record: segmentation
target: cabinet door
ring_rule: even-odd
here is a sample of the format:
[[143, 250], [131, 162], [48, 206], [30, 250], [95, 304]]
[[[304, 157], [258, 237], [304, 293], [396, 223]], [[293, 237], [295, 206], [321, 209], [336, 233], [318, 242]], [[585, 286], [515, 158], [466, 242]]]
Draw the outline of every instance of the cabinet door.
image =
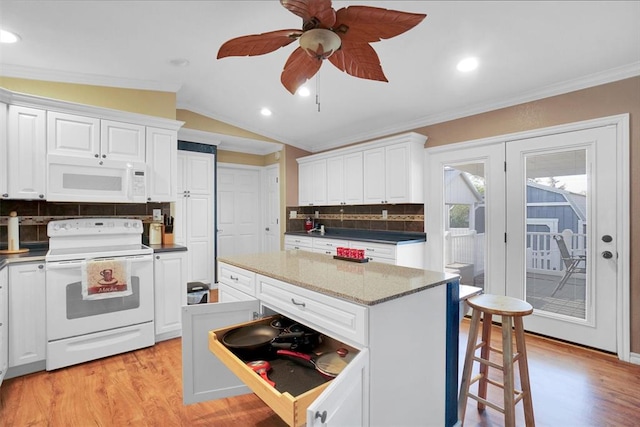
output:
[[312, 192], [311, 197], [312, 204], [318, 206], [327, 204], [327, 163], [325, 159], [313, 162], [312, 168], [311, 189]]
[[213, 224], [212, 220], [213, 204], [213, 197], [209, 195], [188, 194], [186, 205], [186, 226], [187, 234], [186, 238], [188, 249], [188, 281], [198, 281], [210, 284], [213, 283], [213, 268], [215, 263], [213, 253]]
[[310, 161], [309, 163], [300, 163], [298, 166], [298, 205], [303, 206], [312, 205], [312, 195], [313, 165]]
[[45, 360], [46, 352], [45, 313], [45, 271], [43, 263], [10, 264], [9, 268], [9, 367], [17, 366]]
[[9, 106], [8, 133], [8, 156], [7, 161], [8, 197], [12, 199], [45, 199], [46, 132], [45, 111], [26, 107]]
[[363, 185], [364, 191], [364, 195], [363, 200], [364, 204], [377, 204], [386, 203], [385, 180], [385, 152], [383, 147], [363, 151], [363, 177], [364, 181]]
[[327, 205], [340, 205], [344, 204], [345, 200], [345, 163], [344, 165], [345, 156], [338, 156], [327, 159], [326, 163], [327, 167], [326, 171], [327, 193]]
[[344, 426], [364, 426], [369, 425], [369, 400], [368, 396], [369, 370], [369, 350], [365, 348], [358, 354], [317, 399], [310, 404], [307, 410], [307, 427], [333, 426], [337, 427]]
[[181, 307], [187, 303], [186, 252], [169, 252], [156, 254], [154, 261], [154, 281], [155, 315], [154, 320], [155, 326], [156, 342], [161, 340], [180, 336], [182, 332], [181, 315]]
[[250, 393], [250, 389], [215, 356], [209, 349], [208, 334], [210, 330], [218, 329], [253, 320], [254, 313], [258, 313], [260, 303], [256, 300], [223, 303], [190, 305], [182, 307], [182, 321], [183, 329], [182, 346], [183, 400], [185, 404], [195, 403]]
[[81, 116], [49, 111], [47, 114], [47, 153], [90, 158], [98, 158], [100, 155], [100, 120], [96, 118]]
[[360, 152], [349, 154], [344, 156], [344, 200], [345, 204], [354, 205], [363, 203], [363, 153]]
[[8, 368], [8, 290], [8, 268], [0, 269], [0, 386], [5, 376]]
[[214, 158], [211, 154], [205, 153], [189, 153], [187, 157], [186, 168], [185, 172], [186, 188], [191, 194], [202, 194], [211, 195], [213, 194], [214, 174], [213, 164]]
[[101, 139], [100, 137], [101, 157], [113, 160], [118, 160], [145, 163], [145, 143], [146, 135], [144, 126], [133, 124], [106, 120], [102, 120], [100, 127]]
[[410, 147], [406, 144], [400, 144], [386, 147], [385, 154], [385, 170], [387, 171], [385, 181], [385, 191], [386, 195], [385, 199], [386, 203], [405, 203], [410, 201], [410, 184], [409, 180], [410, 176], [410, 164], [409, 160], [410, 152]]
[[7, 164], [7, 105], [3, 103], [0, 103], [0, 199], [8, 197], [8, 185], [7, 178], [8, 177]]
[[177, 190], [177, 135], [175, 131], [149, 127], [146, 130], [146, 159], [148, 174], [147, 180], [148, 186], [148, 201], [157, 202], [175, 202]]

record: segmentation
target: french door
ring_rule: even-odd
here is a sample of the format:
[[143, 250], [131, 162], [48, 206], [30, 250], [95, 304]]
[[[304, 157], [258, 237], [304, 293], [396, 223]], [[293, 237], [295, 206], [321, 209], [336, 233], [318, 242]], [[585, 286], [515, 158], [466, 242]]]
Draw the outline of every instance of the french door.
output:
[[604, 126], [511, 140], [495, 140], [485, 144], [458, 144], [452, 150], [441, 147], [427, 150], [427, 194], [425, 208], [425, 229], [427, 233], [427, 268], [436, 269], [446, 268], [461, 274], [461, 283], [481, 287], [488, 293], [513, 296], [527, 301], [533, 305], [535, 313], [525, 318], [525, 329], [541, 334], [613, 352], [617, 350], [618, 259], [619, 246], [617, 156], [616, 126]]

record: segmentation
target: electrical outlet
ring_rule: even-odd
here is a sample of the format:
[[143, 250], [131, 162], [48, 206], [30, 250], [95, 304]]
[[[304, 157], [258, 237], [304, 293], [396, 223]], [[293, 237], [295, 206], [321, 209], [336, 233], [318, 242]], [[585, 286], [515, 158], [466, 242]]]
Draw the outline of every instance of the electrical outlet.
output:
[[161, 209], [153, 209], [153, 221], [162, 221], [163, 218]]
[[319, 211], [316, 210], [315, 213], [315, 218], [318, 219], [319, 217]]
[[293, 210], [291, 211], [290, 212], [290, 219], [296, 219], [297, 217], [297, 211]]
[[382, 210], [382, 219], [387, 219], [388, 215], [388, 210]]

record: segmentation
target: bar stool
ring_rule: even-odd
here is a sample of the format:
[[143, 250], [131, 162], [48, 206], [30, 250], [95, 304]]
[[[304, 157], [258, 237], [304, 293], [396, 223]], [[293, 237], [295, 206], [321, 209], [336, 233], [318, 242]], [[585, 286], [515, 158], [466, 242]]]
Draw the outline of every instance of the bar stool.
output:
[[[488, 406], [504, 414], [506, 427], [515, 427], [515, 406], [521, 399], [523, 402], [526, 427], [531, 427], [535, 425], [529, 378], [522, 317], [533, 313], [533, 307], [525, 301], [505, 296], [484, 294], [470, 298], [466, 303], [473, 309], [458, 403], [458, 415], [463, 425], [468, 396], [478, 401], [478, 410], [482, 411]], [[498, 349], [491, 346], [492, 315], [502, 315], [502, 349]], [[504, 396], [503, 408], [487, 400], [487, 388], [488, 384], [503, 388]], [[503, 374], [503, 384], [488, 378], [489, 367], [501, 370]], [[517, 360], [522, 391], [514, 389], [514, 364]], [[491, 351], [502, 353], [502, 365], [489, 361]], [[479, 374], [471, 379], [472, 369], [474, 360], [480, 363]], [[478, 381], [478, 395], [469, 392], [470, 385]], [[480, 343], [476, 343], [481, 316], [482, 314], [482, 335]], [[515, 324], [516, 354], [513, 353], [512, 328]], [[476, 356], [476, 349], [481, 349], [480, 356]]]

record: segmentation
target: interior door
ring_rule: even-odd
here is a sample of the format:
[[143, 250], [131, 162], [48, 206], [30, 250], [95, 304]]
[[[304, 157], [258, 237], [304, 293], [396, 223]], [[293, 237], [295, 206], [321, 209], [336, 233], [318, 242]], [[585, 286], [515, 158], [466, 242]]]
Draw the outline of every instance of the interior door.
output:
[[267, 176], [262, 181], [266, 188], [262, 193], [266, 195], [265, 200], [265, 212], [263, 218], [265, 224], [264, 229], [264, 251], [277, 251], [281, 250], [280, 235], [280, 195], [279, 172], [279, 165], [268, 166], [263, 172]]
[[263, 235], [260, 231], [261, 217], [261, 195], [260, 170], [255, 168], [240, 167], [218, 164], [217, 176], [218, 242], [218, 256], [222, 257], [255, 252], [260, 252], [262, 245], [262, 239]]
[[609, 126], [507, 142], [506, 147], [507, 235], [506, 294], [529, 301], [534, 307], [534, 314], [524, 319], [527, 330], [612, 352], [616, 351], [617, 216], [616, 187], [616, 128]]

